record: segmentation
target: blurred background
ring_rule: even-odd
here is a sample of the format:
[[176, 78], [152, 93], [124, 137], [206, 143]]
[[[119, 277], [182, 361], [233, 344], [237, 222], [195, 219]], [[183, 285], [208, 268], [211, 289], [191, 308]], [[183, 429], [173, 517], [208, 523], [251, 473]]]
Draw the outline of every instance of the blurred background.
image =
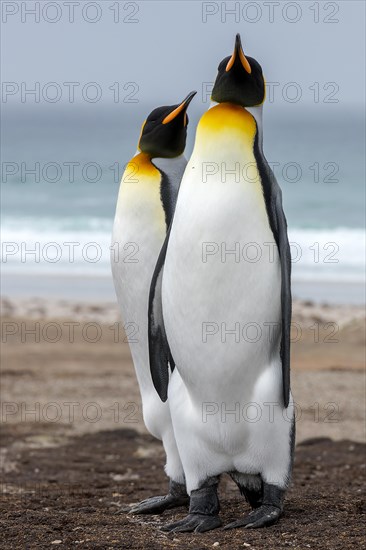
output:
[[363, 99], [365, 94], [364, 61], [364, 4], [360, 2], [270, 3], [243, 2], [140, 2], [81, 2], [73, 8], [67, 3], [4, 2], [2, 6], [3, 25], [2, 80], [2, 293], [10, 297], [41, 296], [81, 299], [114, 299], [109, 263], [110, 237], [119, 183], [125, 163], [135, 154], [141, 123], [155, 106], [178, 103], [192, 88], [199, 91], [189, 110], [190, 125], [186, 156], [191, 153], [197, 120], [209, 106], [210, 91], [219, 61], [232, 52], [235, 33], [240, 31], [246, 53], [261, 62], [267, 82], [267, 99], [264, 109], [264, 150], [282, 188], [292, 247], [294, 295], [299, 298], [328, 303], [364, 303], [364, 244], [365, 166], [363, 160], [365, 144]]

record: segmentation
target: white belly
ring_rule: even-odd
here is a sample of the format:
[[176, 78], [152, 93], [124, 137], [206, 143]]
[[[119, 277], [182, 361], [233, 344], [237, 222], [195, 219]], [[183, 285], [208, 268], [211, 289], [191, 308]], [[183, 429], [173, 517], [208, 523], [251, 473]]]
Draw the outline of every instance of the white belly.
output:
[[133, 333], [133, 337], [129, 343], [140, 385], [144, 386], [146, 377], [150, 380], [147, 358], [148, 349], [147, 338], [147, 320], [148, 302], [150, 283], [161, 247], [165, 237], [165, 224], [163, 214], [161, 221], [154, 218], [150, 203], [139, 204], [139, 215], [132, 209], [131, 200], [123, 200], [123, 196], [118, 206], [114, 223], [112, 242], [112, 269], [116, 292], [121, 311], [124, 326], [129, 325], [128, 333]]
[[[169, 344], [180, 374], [192, 400], [202, 403], [202, 399], [209, 401], [225, 400], [229, 402], [250, 400], [253, 395], [256, 381], [272, 361], [278, 364], [279, 352], [280, 292], [281, 278], [278, 252], [268, 220], [260, 184], [246, 181], [242, 176], [239, 183], [229, 179], [223, 184], [221, 174], [210, 177], [206, 183], [196, 176], [198, 163], [193, 157], [189, 163], [181, 186], [168, 248], [163, 279], [163, 310]], [[276, 323], [276, 337], [270, 340], [271, 323]]]
[[153, 388], [149, 365], [147, 313], [150, 284], [158, 256], [166, 234], [165, 216], [160, 200], [160, 186], [147, 181], [146, 185], [141, 184], [139, 190], [127, 185], [122, 184], [118, 200], [113, 230], [111, 260], [114, 283], [126, 336], [130, 349], [142, 397], [144, 421], [148, 429], [155, 437], [162, 438], [165, 431], [170, 425], [170, 415], [167, 405], [162, 403]]

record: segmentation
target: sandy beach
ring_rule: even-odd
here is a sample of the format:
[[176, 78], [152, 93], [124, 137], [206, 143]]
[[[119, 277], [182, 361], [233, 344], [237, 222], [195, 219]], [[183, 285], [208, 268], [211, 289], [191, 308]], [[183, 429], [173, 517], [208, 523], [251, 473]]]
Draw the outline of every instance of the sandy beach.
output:
[[[124, 330], [115, 303], [91, 303], [29, 298], [16, 300], [3, 297], [2, 302], [2, 430], [4, 434], [2, 452], [2, 480], [6, 515], [5, 526], [8, 539], [14, 542], [6, 547], [19, 548], [29, 540], [39, 544], [28, 548], [45, 548], [54, 540], [67, 540], [67, 549], [83, 539], [83, 547], [98, 548], [140, 548], [138, 535], [135, 540], [129, 531], [139, 522], [151, 538], [151, 548], [165, 547], [184, 548], [189, 538], [181, 535], [176, 540], [151, 528], [152, 518], [123, 519], [124, 531], [107, 543], [99, 528], [95, 530], [90, 526], [89, 537], [76, 530], [63, 535], [63, 525], [47, 534], [32, 532], [32, 537], [20, 531], [18, 538], [11, 539], [15, 515], [23, 510], [54, 510], [59, 522], [62, 515], [49, 491], [68, 480], [84, 490], [88, 484], [82, 463], [92, 477], [102, 468], [109, 480], [103, 491], [108, 493], [109, 504], [103, 514], [111, 514], [110, 510], [151, 494], [165, 491], [161, 445], [148, 435], [142, 421], [140, 398]], [[349, 448], [356, 449], [361, 458], [364, 451], [359, 443], [364, 442], [364, 347], [365, 319], [363, 307], [354, 306], [322, 306], [309, 302], [295, 301], [293, 311], [292, 388], [297, 407], [297, 438], [300, 460], [298, 468], [310, 462], [310, 472], [316, 472], [318, 456], [325, 452], [330, 459]], [[31, 496], [37, 482], [44, 486], [45, 496], [35, 506]], [[200, 541], [200, 548], [210, 548], [215, 541], [222, 539], [214, 532]], [[83, 492], [83, 509], [93, 505], [97, 494], [91, 486], [89, 498]], [[233, 487], [224, 483], [224, 492], [239, 507], [239, 496], [233, 497]], [[253, 534], [251, 545], [255, 548], [271, 548], [271, 536], [259, 547]], [[280, 532], [292, 532], [289, 526], [280, 523]], [[76, 473], [73, 469], [74, 460], [82, 466]], [[151, 465], [157, 474], [151, 479]], [[57, 461], [61, 455], [65, 458], [61, 465]], [[82, 529], [87, 531], [84, 517], [82, 521]], [[289, 547], [285, 541], [279, 548]], [[158, 523], [166, 519], [155, 517]]]
[[[120, 424], [132, 424], [133, 428], [144, 433], [145, 429], [141, 417], [141, 404], [126, 336], [116, 305], [112, 302], [91, 304], [57, 300], [28, 299], [16, 301], [2, 298], [2, 357], [3, 361], [2, 382], [2, 398], [4, 403], [16, 403], [13, 407], [9, 404], [5, 410], [5, 421], [18, 422], [25, 415], [25, 420], [32, 421], [32, 411], [38, 402], [41, 411], [38, 416], [52, 403], [56, 403], [52, 412], [49, 406], [49, 415], [57, 417], [57, 424], [69, 431], [80, 433], [110, 428], [116, 418]], [[293, 312], [292, 375], [293, 395], [298, 407], [297, 438], [299, 442], [310, 437], [326, 436], [336, 439], [348, 438], [361, 442], [364, 436], [363, 419], [364, 397], [363, 384], [365, 319], [363, 308], [355, 306], [321, 306], [308, 302], [296, 301]], [[127, 403], [133, 403], [134, 411], [130, 420], [114, 413], [114, 407], [127, 407]], [[89, 421], [81, 411], [89, 403], [96, 403], [95, 407], [90, 405], [90, 416], [96, 415], [96, 421]], [[77, 402], [69, 420], [68, 401]]]

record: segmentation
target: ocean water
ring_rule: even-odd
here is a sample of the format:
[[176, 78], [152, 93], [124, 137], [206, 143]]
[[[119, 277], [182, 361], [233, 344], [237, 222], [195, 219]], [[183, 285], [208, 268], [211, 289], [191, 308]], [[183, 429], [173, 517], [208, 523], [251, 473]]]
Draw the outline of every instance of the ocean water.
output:
[[[80, 281], [98, 278], [105, 281], [104, 290], [95, 291], [113, 297], [109, 261], [109, 250], [114, 212], [120, 179], [125, 164], [135, 152], [141, 122], [153, 106], [139, 104], [132, 107], [115, 105], [101, 108], [72, 105], [66, 110], [34, 106], [30, 109], [22, 105], [15, 110], [8, 107], [3, 113], [1, 198], [2, 234], [1, 262], [3, 278], [2, 294], [46, 293], [70, 296], [76, 286], [69, 281], [74, 277]], [[337, 107], [333, 109], [309, 108], [300, 112], [290, 105], [280, 111], [271, 106], [264, 112], [264, 147], [266, 155], [282, 188], [292, 250], [294, 290], [300, 297], [322, 301], [341, 301], [364, 302], [365, 248], [365, 176], [363, 160], [365, 140], [362, 118], [357, 111]], [[195, 124], [208, 105], [191, 108], [187, 153], [192, 150]], [[83, 297], [83, 286], [93, 295], [92, 284], [79, 284], [78, 297]], [[31, 281], [42, 281], [36, 287]]]

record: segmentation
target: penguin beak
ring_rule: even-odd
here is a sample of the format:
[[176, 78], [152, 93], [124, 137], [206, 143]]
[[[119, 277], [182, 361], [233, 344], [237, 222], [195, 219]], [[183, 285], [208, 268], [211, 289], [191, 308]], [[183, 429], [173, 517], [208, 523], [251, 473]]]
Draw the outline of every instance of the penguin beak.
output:
[[187, 96], [178, 107], [177, 107], [168, 115], [163, 119], [162, 124], [166, 124], [170, 122], [176, 118], [181, 112], [186, 111], [190, 103], [197, 92], [195, 91], [191, 91]]
[[230, 71], [231, 67], [232, 68], [237, 57], [239, 57], [240, 60], [243, 67], [249, 75], [252, 71], [251, 67], [247, 59], [244, 54], [242, 47], [240, 34], [239, 33], [236, 35], [234, 51], [230, 59], [227, 64], [226, 68], [226, 72]]

